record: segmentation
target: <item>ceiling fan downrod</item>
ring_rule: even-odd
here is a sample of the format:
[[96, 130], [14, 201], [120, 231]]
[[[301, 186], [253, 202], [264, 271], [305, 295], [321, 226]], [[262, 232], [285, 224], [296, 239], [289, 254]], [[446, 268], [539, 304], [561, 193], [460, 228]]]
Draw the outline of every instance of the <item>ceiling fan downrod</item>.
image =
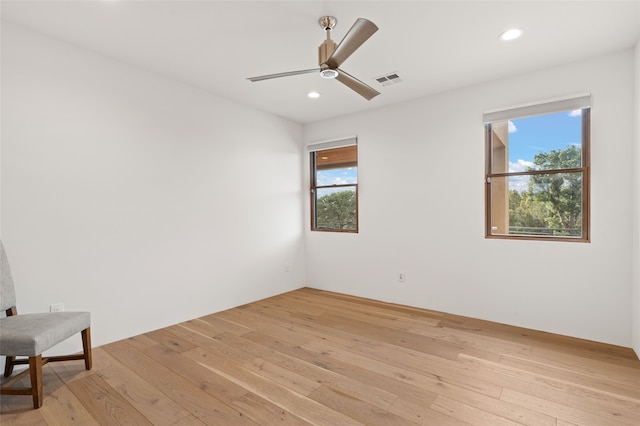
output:
[[321, 76], [324, 78], [334, 78], [338, 75], [337, 71], [331, 73], [328, 65], [326, 65], [327, 60], [332, 56], [338, 46], [331, 38], [331, 31], [337, 23], [337, 18], [330, 16], [324, 16], [319, 19], [318, 23], [326, 31], [326, 40], [319, 46], [318, 53], [318, 63], [321, 68]]

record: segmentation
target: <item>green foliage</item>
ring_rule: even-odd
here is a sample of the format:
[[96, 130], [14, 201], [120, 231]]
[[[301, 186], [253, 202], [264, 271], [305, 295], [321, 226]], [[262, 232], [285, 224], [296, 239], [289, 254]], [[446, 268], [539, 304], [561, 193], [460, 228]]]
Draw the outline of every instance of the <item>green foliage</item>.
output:
[[325, 195], [318, 198], [316, 204], [316, 219], [317, 228], [326, 229], [356, 229], [356, 193], [352, 190], [345, 190]]
[[534, 164], [539, 167], [535, 169], [553, 169], [576, 168], [581, 166], [581, 151], [576, 145], [571, 145], [563, 150], [553, 150], [547, 153], [539, 153], [534, 158]]
[[546, 204], [537, 202], [530, 191], [526, 191], [521, 193], [516, 190], [511, 190], [509, 194], [509, 212], [510, 220], [509, 224], [511, 227], [528, 228], [547, 228], [549, 224], [544, 220], [549, 216], [550, 212]]
[[[582, 204], [582, 173], [550, 173], [531, 175], [528, 190], [520, 193], [514, 190], [510, 191], [509, 208], [510, 212], [510, 227], [537, 228], [545, 228], [551, 230], [546, 234], [561, 235], [580, 235]], [[534, 166], [528, 170], [554, 170], [581, 167], [581, 150], [573, 145], [561, 150], [555, 150], [545, 153], [539, 153], [534, 158]]]

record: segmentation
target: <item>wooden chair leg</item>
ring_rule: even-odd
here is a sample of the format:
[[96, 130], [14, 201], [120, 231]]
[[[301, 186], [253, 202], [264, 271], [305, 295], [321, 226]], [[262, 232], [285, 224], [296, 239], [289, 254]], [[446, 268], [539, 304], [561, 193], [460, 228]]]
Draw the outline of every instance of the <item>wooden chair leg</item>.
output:
[[37, 409], [41, 407], [43, 402], [43, 393], [42, 370], [42, 355], [36, 355], [38, 356], [29, 357], [29, 364], [31, 384], [31, 388], [34, 408]]
[[10, 377], [13, 373], [14, 366], [15, 356], [7, 356], [5, 360], [4, 378], [5, 377]]
[[86, 370], [90, 370], [92, 367], [92, 353], [91, 344], [90, 327], [81, 332], [82, 338], [84, 357], [84, 361]]

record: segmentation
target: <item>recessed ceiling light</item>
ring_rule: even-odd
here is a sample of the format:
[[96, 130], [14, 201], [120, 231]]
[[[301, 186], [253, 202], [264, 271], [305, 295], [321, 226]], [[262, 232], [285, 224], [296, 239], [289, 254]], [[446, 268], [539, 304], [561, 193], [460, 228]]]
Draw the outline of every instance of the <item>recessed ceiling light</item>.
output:
[[507, 30], [500, 34], [499, 38], [504, 41], [508, 41], [513, 40], [518, 38], [523, 34], [523, 30], [518, 28], [513, 28], [508, 30]]
[[314, 91], [310, 92], [306, 95], [310, 98], [318, 98], [322, 95], [318, 92]]

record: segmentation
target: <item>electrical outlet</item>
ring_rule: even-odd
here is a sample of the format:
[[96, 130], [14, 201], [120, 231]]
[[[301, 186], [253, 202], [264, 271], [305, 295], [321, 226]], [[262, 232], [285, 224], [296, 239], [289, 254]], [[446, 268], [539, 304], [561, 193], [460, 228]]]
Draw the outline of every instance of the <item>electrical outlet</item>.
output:
[[398, 275], [398, 282], [405, 282], [405, 279], [406, 277], [404, 272], [399, 272]]
[[64, 304], [62, 303], [58, 303], [50, 305], [50, 312], [63, 312], [64, 310]]
[[288, 263], [285, 263], [284, 266], [284, 272], [290, 272], [290, 268]]

